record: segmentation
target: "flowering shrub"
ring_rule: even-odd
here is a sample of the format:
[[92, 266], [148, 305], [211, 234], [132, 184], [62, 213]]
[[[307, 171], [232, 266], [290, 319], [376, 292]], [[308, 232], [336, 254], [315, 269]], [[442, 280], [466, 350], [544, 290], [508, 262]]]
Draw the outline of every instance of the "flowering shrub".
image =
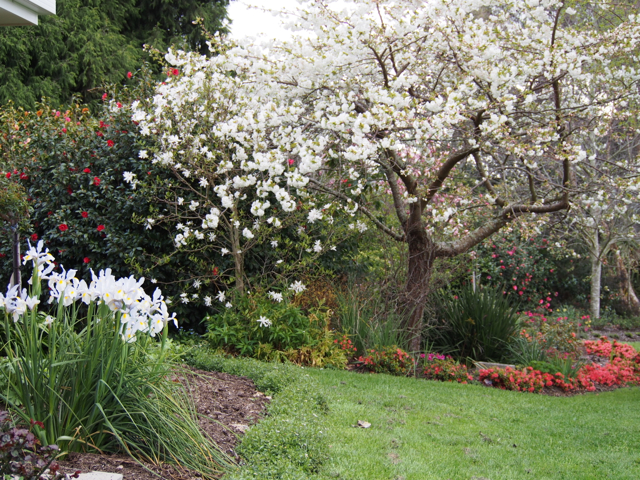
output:
[[545, 387], [557, 386], [565, 391], [572, 391], [582, 387], [588, 391], [594, 391], [595, 387], [589, 379], [580, 376], [575, 379], [569, 378], [558, 372], [554, 374], [544, 373], [531, 367], [526, 367], [521, 370], [508, 367], [504, 369], [497, 368], [485, 369], [481, 369], [478, 373], [480, 381], [487, 385], [506, 390], [513, 390], [534, 393], [538, 393]]
[[334, 341], [340, 348], [342, 350], [349, 354], [353, 355], [357, 350], [357, 349], [353, 344], [346, 334], [340, 334]]
[[401, 349], [396, 346], [391, 346], [378, 349], [370, 349], [367, 354], [358, 358], [358, 362], [361, 362], [364, 369], [378, 373], [387, 373], [395, 375], [407, 375], [413, 372], [416, 364], [410, 354]]
[[584, 345], [588, 354], [599, 355], [597, 356], [613, 359], [626, 359], [628, 360], [638, 358], [638, 352], [630, 344], [618, 343], [615, 339], [613, 342], [609, 342], [607, 337], [603, 336], [597, 341], [585, 341]]
[[520, 332], [521, 336], [532, 342], [536, 342], [552, 355], [558, 353], [569, 353], [573, 354], [577, 352], [579, 345], [576, 334], [580, 331], [587, 331], [589, 327], [589, 316], [583, 316], [582, 319], [577, 321], [567, 316], [552, 316], [547, 314], [536, 312], [527, 311], [522, 313], [520, 321], [523, 326]]
[[572, 289], [580, 285], [571, 273], [572, 268], [561, 277], [558, 274], [559, 267], [566, 264], [573, 265], [565, 259], [566, 251], [554, 242], [535, 234], [526, 239], [515, 229], [507, 229], [502, 235], [491, 239], [477, 247], [478, 258], [477, 263], [481, 276], [480, 281], [484, 284], [503, 288], [506, 295], [516, 297], [521, 305], [526, 305], [530, 308], [541, 307], [549, 309], [561, 290], [567, 290], [567, 282], [572, 282]]
[[585, 366], [581, 373], [581, 377], [587, 379], [592, 382], [607, 386], [620, 385], [640, 385], [640, 366], [636, 363], [620, 357], [614, 357], [610, 363], [603, 365], [593, 364]]
[[453, 357], [430, 353], [426, 356], [423, 354], [419, 357], [424, 359], [423, 374], [427, 379], [452, 382], [454, 381], [465, 384], [473, 380], [472, 374], [470, 375], [466, 366], [455, 361], [451, 358]]

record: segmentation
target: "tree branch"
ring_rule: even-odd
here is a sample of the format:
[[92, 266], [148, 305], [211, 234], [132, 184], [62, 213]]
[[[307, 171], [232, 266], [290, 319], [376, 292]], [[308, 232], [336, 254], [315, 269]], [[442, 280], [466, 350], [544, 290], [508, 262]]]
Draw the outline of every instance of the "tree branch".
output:
[[[360, 205], [358, 205], [360, 211], [362, 211], [376, 226], [379, 229], [393, 238], [394, 240], [404, 242], [405, 238], [404, 234], [399, 234], [376, 218], [367, 208]], [[309, 178], [309, 182], [313, 185], [316, 190], [326, 193], [344, 201], [352, 200], [349, 197], [342, 193], [329, 188], [316, 180], [312, 178]]]
[[428, 203], [438, 191], [454, 167], [462, 160], [478, 151], [480, 147], [474, 147], [466, 151], [458, 153], [452, 156], [443, 164], [438, 172], [436, 180], [433, 181], [429, 187], [423, 202]]

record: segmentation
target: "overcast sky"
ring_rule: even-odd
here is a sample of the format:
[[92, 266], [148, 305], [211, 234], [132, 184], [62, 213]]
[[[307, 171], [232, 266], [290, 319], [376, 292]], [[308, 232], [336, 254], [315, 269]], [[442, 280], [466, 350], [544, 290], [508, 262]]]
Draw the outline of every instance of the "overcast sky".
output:
[[274, 38], [283, 39], [290, 37], [290, 32], [280, 26], [280, 19], [267, 12], [249, 8], [248, 5], [252, 5], [277, 10], [283, 8], [294, 10], [298, 5], [297, 0], [235, 0], [230, 2], [228, 9], [229, 16], [232, 20], [231, 29], [231, 37], [237, 39], [262, 33]]

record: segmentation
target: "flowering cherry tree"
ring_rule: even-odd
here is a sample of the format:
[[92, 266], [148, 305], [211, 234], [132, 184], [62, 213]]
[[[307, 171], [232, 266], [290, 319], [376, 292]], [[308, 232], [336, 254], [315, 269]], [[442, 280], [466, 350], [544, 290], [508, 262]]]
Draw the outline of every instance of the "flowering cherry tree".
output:
[[[246, 228], [251, 235], [263, 220], [274, 222], [281, 213], [294, 209], [297, 201], [308, 206], [318, 192], [332, 197], [346, 212], [359, 215], [396, 240], [407, 244], [408, 258], [405, 297], [407, 331], [412, 335], [412, 348], [418, 349], [424, 305], [435, 258], [461, 254], [518, 218], [566, 210], [576, 192], [575, 171], [589, 156], [578, 134], [605, 121], [603, 109], [622, 98], [637, 97], [638, 69], [634, 62], [622, 62], [638, 48], [640, 27], [635, 16], [625, 18], [605, 29], [595, 29], [562, 0], [408, 0], [402, 1], [344, 0], [339, 8], [329, 0], [300, 3], [293, 40], [211, 47], [221, 54], [210, 58], [182, 52], [170, 52], [165, 59], [180, 73], [158, 86], [151, 109], [139, 108], [134, 117], [143, 132], [161, 137], [160, 150], [153, 155], [153, 161], [184, 170], [184, 175], [197, 175], [201, 167], [220, 174], [216, 184], [206, 179], [219, 201], [210, 196], [205, 207], [210, 217], [204, 227], [215, 229], [225, 211], [234, 222], [237, 198], [251, 197], [255, 226]], [[393, 206], [394, 215], [383, 215], [373, 206], [381, 202]], [[609, 8], [603, 4], [592, 8], [595, 17]], [[241, 239], [246, 231], [238, 226], [231, 239]]]

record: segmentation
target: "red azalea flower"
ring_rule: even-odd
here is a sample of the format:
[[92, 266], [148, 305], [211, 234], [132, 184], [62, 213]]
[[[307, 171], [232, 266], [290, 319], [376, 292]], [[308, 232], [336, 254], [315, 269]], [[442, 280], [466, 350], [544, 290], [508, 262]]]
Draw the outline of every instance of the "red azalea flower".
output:
[[66, 128], [62, 128], [62, 132], [65, 133], [67, 133], [67, 129]]
[[91, 173], [91, 170], [88, 168], [86, 168], [82, 171], [85, 173]]
[[83, 261], [86, 265], [87, 264], [90, 262], [90, 258], [86, 257], [84, 257]]
[[99, 128], [104, 128], [108, 127], [107, 123], [106, 125], [101, 119], [99, 122]]
[[127, 78], [132, 78], [132, 72], [128, 72], [127, 74]]
[[105, 228], [105, 226], [101, 224], [102, 225], [98, 225], [97, 227], [97, 231], [102, 232]]
[[81, 211], [81, 215], [83, 218], [87, 218], [88, 216], [88, 212], [84, 211], [82, 213]]
[[107, 144], [109, 147], [113, 147], [114, 145], [114, 141], [112, 140], [107, 140]]
[[93, 185], [98, 186], [100, 185], [101, 181], [99, 177], [94, 177], [93, 181]]
[[33, 242], [36, 242], [38, 239], [39, 238], [37, 234], [33, 233], [30, 237]]
[[178, 76], [179, 74], [179, 70], [176, 68], [175, 67], [172, 71], [172, 73], [174, 76]]
[[106, 92], [105, 92], [102, 97], [102, 99], [103, 101], [107, 99], [108, 96]]
[[122, 104], [119, 102], [117, 102], [117, 106], [118, 108], [122, 108]]
[[66, 224], [60, 224], [58, 227], [61, 232], [64, 232], [68, 230], [68, 225]]

